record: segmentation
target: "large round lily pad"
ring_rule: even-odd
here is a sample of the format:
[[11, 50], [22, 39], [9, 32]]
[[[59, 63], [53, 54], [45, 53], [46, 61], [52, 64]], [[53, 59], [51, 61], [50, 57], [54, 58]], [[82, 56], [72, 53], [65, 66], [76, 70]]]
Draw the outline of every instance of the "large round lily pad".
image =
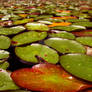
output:
[[36, 56], [40, 57], [45, 61], [50, 63], [55, 64], [58, 62], [59, 58], [59, 57], [56, 51], [52, 49], [47, 46], [39, 44], [34, 44], [24, 47], [17, 47], [15, 48], [15, 52], [18, 57], [24, 61], [34, 63], [38, 63], [39, 62], [36, 57]]
[[11, 42], [9, 38], [5, 36], [0, 36], [0, 49], [8, 49], [10, 46]]
[[60, 61], [61, 64], [65, 70], [66, 70], [75, 76], [76, 76], [85, 80], [90, 81], [92, 82], [92, 56], [90, 56], [83, 54], [69, 54], [61, 56]]
[[17, 35], [12, 38], [12, 45], [17, 46], [30, 43], [35, 42], [41, 40], [43, 40], [47, 35], [47, 33], [45, 32], [39, 32], [31, 31], [29, 32], [25, 32], [21, 34]]
[[40, 23], [28, 23], [24, 26], [29, 30], [33, 30], [42, 31], [48, 31], [49, 29], [47, 25]]
[[45, 39], [45, 44], [57, 50], [58, 52], [63, 53], [85, 53], [86, 51], [84, 47], [79, 43], [75, 41], [66, 39], [58, 38], [50, 38], [46, 40]]

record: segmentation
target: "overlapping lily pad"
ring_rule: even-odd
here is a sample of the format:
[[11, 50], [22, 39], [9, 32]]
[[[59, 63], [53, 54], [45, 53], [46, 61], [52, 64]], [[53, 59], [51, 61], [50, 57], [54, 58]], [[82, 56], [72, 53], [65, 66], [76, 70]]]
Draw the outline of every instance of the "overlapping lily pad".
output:
[[14, 26], [16, 27], [4, 28], [0, 28], [0, 35], [11, 35], [19, 33], [25, 30], [26, 29], [22, 26]]
[[69, 19], [65, 21], [72, 22], [88, 22], [90, 20], [86, 19]]
[[25, 32], [15, 36], [12, 38], [12, 45], [17, 46], [27, 44], [38, 41], [45, 39], [47, 37], [47, 33], [45, 32], [39, 32], [31, 31], [29, 32]]
[[52, 30], [52, 33], [49, 33], [49, 37], [56, 37], [68, 39], [73, 39], [71, 40], [75, 39], [75, 36], [71, 33], [64, 31]]
[[92, 27], [92, 22], [77, 22], [79, 23], [74, 23], [74, 25], [78, 25], [88, 27]]
[[14, 21], [13, 24], [16, 25], [24, 24], [30, 22], [34, 21], [33, 20], [32, 17], [31, 19], [27, 19], [19, 20]]
[[9, 63], [7, 61], [1, 60], [0, 61], [0, 68], [5, 70], [9, 67]]
[[0, 69], [0, 91], [10, 90], [14, 90], [19, 89], [19, 87], [15, 85], [15, 84], [8, 73], [9, 72], [4, 71], [6, 70]]
[[9, 52], [8, 51], [0, 50], [0, 59], [7, 59], [9, 56]]
[[55, 29], [67, 31], [73, 31], [82, 30], [86, 29], [86, 27], [77, 25], [72, 25], [70, 26], [60, 26], [52, 27], [52, 29]]
[[9, 38], [5, 36], [0, 36], [0, 49], [8, 49], [10, 46], [11, 42], [10, 38]]
[[33, 30], [34, 32], [34, 30], [41, 31], [49, 31], [49, 29], [47, 25], [40, 23], [28, 23], [24, 26], [29, 30]]
[[91, 46], [92, 48], [92, 37], [77, 37], [76, 40], [77, 41], [84, 45], [89, 46]]
[[45, 44], [55, 49], [59, 52], [64, 54], [65, 53], [85, 53], [86, 51], [84, 47], [79, 43], [75, 41], [66, 39], [58, 38], [50, 38], [46, 40], [45, 39]]
[[37, 58], [36, 57], [37, 55], [40, 59], [41, 57], [44, 61], [45, 63], [45, 61], [49, 63], [56, 64], [58, 62], [59, 58], [59, 57], [56, 51], [52, 49], [47, 46], [39, 44], [34, 44], [24, 47], [16, 47], [15, 50], [16, 55], [22, 60], [26, 62], [27, 64], [27, 62], [32, 63], [38, 63], [39, 62]]
[[81, 78], [85, 80], [90, 81], [92, 82], [92, 56], [90, 56], [83, 54], [69, 54], [61, 56], [60, 61], [60, 62], [64, 69], [68, 71], [70, 73], [77, 77]]

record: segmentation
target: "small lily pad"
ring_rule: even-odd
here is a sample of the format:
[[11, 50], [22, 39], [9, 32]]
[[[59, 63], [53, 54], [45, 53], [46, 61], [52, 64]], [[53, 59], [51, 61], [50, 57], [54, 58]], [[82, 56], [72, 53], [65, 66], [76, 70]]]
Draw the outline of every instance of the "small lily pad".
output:
[[86, 27], [77, 25], [72, 25], [70, 26], [60, 26], [52, 27], [52, 29], [62, 30], [67, 31], [73, 31], [82, 30], [86, 29]]
[[53, 17], [53, 15], [41, 15], [37, 17], [35, 17], [35, 20], [38, 20], [48, 18]]
[[60, 61], [61, 64], [64, 69], [73, 75], [77, 77], [81, 78], [85, 80], [90, 81], [92, 82], [92, 56], [90, 56], [83, 54], [69, 54], [61, 56]]
[[77, 36], [76, 41], [82, 43], [80, 44], [86, 45], [92, 47], [92, 37], [78, 37]]
[[52, 24], [52, 22], [43, 20], [40, 20], [37, 22], [47, 24]]
[[63, 53], [85, 53], [86, 51], [84, 47], [79, 43], [75, 41], [66, 39], [58, 38], [50, 38], [46, 40], [45, 39], [45, 44], [57, 50], [58, 52]]
[[19, 89], [19, 87], [15, 85], [15, 84], [8, 73], [9, 72], [4, 71], [6, 70], [0, 69], [0, 91], [11, 90]]
[[88, 27], [92, 27], [92, 22], [78, 22], [76, 23], [72, 23], [75, 25], [83, 26]]
[[92, 30], [88, 29], [88, 30], [79, 31], [71, 32], [76, 36], [92, 36]]
[[47, 25], [40, 23], [28, 23], [24, 26], [29, 30], [33, 30], [34, 32], [34, 30], [41, 31], [49, 31], [49, 29]]
[[44, 59], [44, 61], [54, 64], [56, 64], [58, 62], [59, 58], [59, 56], [56, 51], [52, 49], [47, 46], [39, 44], [34, 44], [24, 47], [16, 47], [15, 50], [16, 55], [22, 60], [30, 63], [38, 63], [39, 62], [36, 57], [37, 56], [42, 57], [40, 58]]
[[89, 22], [89, 20], [87, 19], [69, 19], [65, 21], [69, 22]]
[[26, 29], [22, 26], [14, 26], [16, 27], [6, 28], [0, 28], [0, 34], [3, 35], [11, 35], [16, 34], [25, 30]]
[[27, 19], [19, 20], [14, 21], [13, 24], [16, 25], [24, 24], [30, 22], [34, 21], [33, 20], [32, 17], [31, 19]]
[[17, 46], [27, 44], [41, 40], [42, 40], [47, 37], [47, 33], [45, 32], [39, 32], [31, 31], [29, 32], [25, 32], [15, 36], [12, 38], [12, 45]]
[[0, 50], [0, 59], [5, 59], [9, 57], [9, 52], [4, 50]]
[[32, 91], [22, 90], [14, 90], [10, 91], [3, 91], [6, 92], [30, 92]]
[[71, 40], [75, 39], [75, 36], [71, 33], [64, 31], [59, 31], [53, 30], [52, 33], [49, 33], [49, 37], [56, 37], [68, 39], [73, 39]]
[[1, 61], [0, 59], [0, 69], [4, 69], [5, 70], [9, 67], [9, 63], [6, 61], [1, 60], [3, 61]]
[[9, 38], [5, 36], [0, 36], [0, 49], [8, 49], [10, 46], [11, 42]]

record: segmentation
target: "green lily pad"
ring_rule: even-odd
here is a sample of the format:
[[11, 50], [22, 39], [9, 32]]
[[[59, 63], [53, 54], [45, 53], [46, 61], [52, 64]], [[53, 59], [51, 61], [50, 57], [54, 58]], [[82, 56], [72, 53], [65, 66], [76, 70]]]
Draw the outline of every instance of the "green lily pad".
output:
[[62, 30], [67, 31], [73, 31], [82, 30], [86, 29], [86, 27], [77, 25], [72, 25], [70, 26], [60, 26], [52, 27], [52, 29]]
[[14, 90], [10, 91], [3, 91], [6, 92], [30, 92], [32, 91], [20, 90]]
[[52, 33], [49, 33], [49, 37], [56, 37], [68, 39], [73, 39], [71, 40], [75, 39], [75, 36], [71, 33], [64, 31], [52, 31]]
[[58, 38], [50, 38], [46, 40], [45, 39], [45, 44], [57, 50], [58, 52], [63, 53], [85, 53], [86, 51], [84, 47], [79, 43], [75, 41], [66, 39]]
[[87, 19], [68, 19], [65, 21], [70, 22], [89, 22], [89, 20]]
[[18, 25], [23, 24], [30, 22], [34, 21], [32, 20], [34, 19], [25, 19], [21, 20], [17, 20], [13, 22], [14, 25]]
[[44, 20], [52, 22], [64, 22], [64, 20], [60, 19], [55, 19], [51, 18], [48, 18], [44, 19]]
[[11, 42], [9, 38], [5, 36], [0, 36], [0, 49], [8, 49], [10, 46]]
[[33, 30], [34, 32], [34, 30], [41, 31], [49, 31], [49, 29], [47, 25], [40, 23], [28, 23], [24, 26], [29, 30]]
[[40, 20], [37, 22], [47, 24], [52, 24], [52, 22], [48, 21]]
[[83, 54], [69, 54], [61, 56], [60, 61], [61, 64], [64, 69], [73, 75], [77, 77], [81, 78], [85, 80], [90, 81], [92, 82], [92, 56], [90, 56]]
[[5, 70], [9, 67], [9, 63], [6, 61], [1, 60], [3, 61], [1, 61], [0, 59], [0, 69], [4, 69]]
[[14, 26], [16, 27], [6, 28], [0, 28], [0, 34], [3, 35], [11, 35], [19, 33], [25, 30], [26, 29], [22, 26]]
[[45, 32], [39, 32], [32, 31], [28, 32], [25, 32], [15, 36], [12, 38], [12, 45], [17, 46], [30, 43], [35, 42], [41, 40], [42, 40], [47, 37], [47, 33]]
[[48, 18], [53, 17], [53, 15], [41, 15], [37, 17], [35, 17], [35, 20], [38, 20]]
[[0, 50], [0, 59], [5, 59], [9, 57], [9, 52], [8, 51]]
[[92, 27], [92, 22], [78, 22], [76, 23], [72, 23], [75, 25], [83, 26], [88, 27]]
[[44, 61], [54, 64], [56, 64], [58, 62], [59, 58], [59, 56], [56, 51], [52, 49], [47, 46], [39, 44], [34, 44], [24, 47], [16, 47], [15, 50], [16, 55], [22, 60], [27, 62], [34, 63], [38, 63], [39, 62], [36, 57], [37, 56], [42, 57], [40, 58], [44, 59]]
[[77, 37], [76, 40], [77, 41], [84, 45], [91, 46], [92, 48], [92, 37]]
[[19, 87], [17, 87], [13, 81], [8, 73], [9, 72], [4, 71], [6, 70], [0, 69], [0, 91], [11, 90], [19, 89]]

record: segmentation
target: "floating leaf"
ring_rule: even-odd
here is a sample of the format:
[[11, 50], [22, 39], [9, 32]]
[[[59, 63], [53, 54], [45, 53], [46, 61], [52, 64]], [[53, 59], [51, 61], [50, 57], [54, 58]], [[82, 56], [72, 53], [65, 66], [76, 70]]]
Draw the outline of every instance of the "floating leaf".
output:
[[90, 56], [83, 54], [69, 54], [61, 56], [60, 61], [61, 64], [65, 70], [66, 70], [73, 75], [80, 78], [85, 80], [90, 81], [92, 82], [92, 56]]
[[71, 40], [75, 39], [75, 36], [71, 33], [65, 31], [61, 31], [53, 30], [51, 31], [53, 32], [49, 33], [49, 37], [56, 37], [68, 39], [73, 39]]
[[82, 44], [87, 46], [91, 46], [92, 48], [92, 37], [78, 37], [77, 36], [76, 41], [81, 43]]
[[85, 53], [86, 51], [84, 47], [79, 43], [75, 41], [66, 39], [58, 38], [50, 38], [46, 40], [45, 39], [45, 44], [57, 50], [58, 52], [63, 53]]
[[0, 49], [8, 49], [10, 46], [11, 42], [9, 38], [5, 36], [0, 36]]
[[32, 30], [35, 31], [33, 30], [44, 31], [48, 31], [49, 29], [47, 25], [40, 23], [28, 23], [25, 25], [28, 30]]
[[12, 45], [17, 46], [30, 43], [42, 40], [47, 36], [47, 33], [45, 32], [39, 32], [32, 31], [28, 32], [25, 32], [15, 36], [12, 38]]
[[15, 85], [15, 84], [8, 73], [9, 72], [4, 71], [6, 70], [0, 69], [0, 91], [11, 90], [19, 89], [19, 87]]
[[62, 22], [60, 23], [53, 23], [50, 25], [48, 25], [48, 27], [52, 27], [59, 26], [68, 26], [72, 24], [68, 22]]
[[55, 51], [47, 46], [39, 44], [34, 44], [24, 47], [16, 47], [15, 50], [16, 55], [21, 59], [27, 62], [34, 63], [38, 63], [39, 62], [36, 57], [37, 56], [42, 58], [42, 60], [43, 58], [45, 62], [46, 61], [50, 63], [56, 64], [58, 61], [59, 57], [56, 51]]
[[16, 34], [25, 30], [26, 29], [22, 26], [14, 26], [16, 27], [4, 28], [0, 28], [0, 34], [3, 35], [11, 35]]
[[83, 26], [76, 25], [72, 25], [70, 26], [60, 26], [52, 27], [52, 29], [62, 30], [67, 31], [74, 31], [87, 29]]

